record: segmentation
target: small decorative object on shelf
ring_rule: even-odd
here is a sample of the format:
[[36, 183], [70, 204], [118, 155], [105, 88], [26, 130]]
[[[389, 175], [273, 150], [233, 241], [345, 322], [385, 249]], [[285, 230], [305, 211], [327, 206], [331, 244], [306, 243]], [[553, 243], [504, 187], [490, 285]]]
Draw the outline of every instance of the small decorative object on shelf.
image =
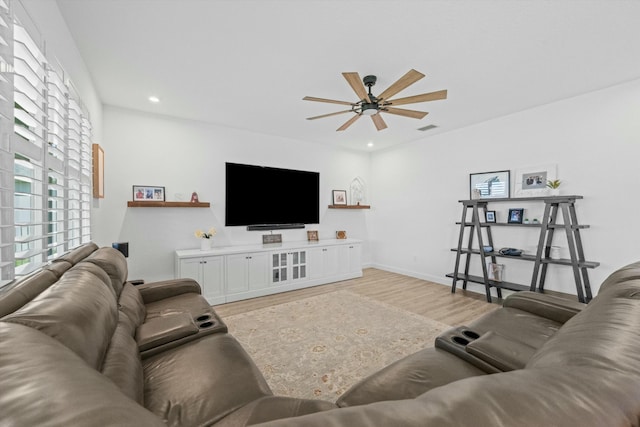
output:
[[336, 238], [339, 239], [346, 239], [347, 237], [346, 231], [340, 230], [341, 231], [336, 231]]
[[198, 194], [195, 192], [193, 192], [191, 196], [191, 198], [190, 202], [193, 203], [199, 203], [199, 201]]
[[365, 187], [364, 182], [361, 177], [357, 177], [350, 183], [350, 191], [351, 203], [355, 205], [365, 204]]
[[500, 264], [489, 262], [487, 262], [487, 267], [488, 279], [498, 282], [503, 282], [505, 264]]
[[496, 223], [496, 215], [495, 211], [491, 210], [487, 210], [485, 216], [485, 222], [490, 223]]
[[555, 196], [559, 195], [559, 188], [561, 184], [561, 181], [556, 179], [557, 180], [548, 180], [546, 184], [546, 185], [549, 189], [550, 195]]
[[216, 228], [212, 227], [206, 232], [199, 229], [195, 231], [194, 235], [201, 240], [201, 250], [210, 250], [212, 245], [212, 237], [217, 233]]
[[332, 193], [333, 205], [347, 205], [347, 199], [346, 190], [333, 190]]
[[307, 233], [308, 241], [317, 241], [319, 240], [318, 235], [318, 231], [316, 230], [308, 230]]
[[507, 222], [511, 224], [522, 224], [523, 220], [524, 209], [520, 208], [511, 208], [513, 209], [509, 209], [508, 221]]

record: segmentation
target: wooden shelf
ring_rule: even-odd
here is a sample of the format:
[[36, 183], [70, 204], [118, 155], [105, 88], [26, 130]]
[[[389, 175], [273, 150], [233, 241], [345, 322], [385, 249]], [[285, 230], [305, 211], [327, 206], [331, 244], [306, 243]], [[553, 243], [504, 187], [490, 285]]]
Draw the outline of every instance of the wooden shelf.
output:
[[370, 209], [370, 205], [329, 205], [328, 208], [333, 209]]
[[210, 207], [210, 202], [172, 202], [150, 201], [146, 202], [136, 201], [127, 201], [127, 207], [162, 207], [160, 208], [169, 207], [192, 208], [205, 208]]

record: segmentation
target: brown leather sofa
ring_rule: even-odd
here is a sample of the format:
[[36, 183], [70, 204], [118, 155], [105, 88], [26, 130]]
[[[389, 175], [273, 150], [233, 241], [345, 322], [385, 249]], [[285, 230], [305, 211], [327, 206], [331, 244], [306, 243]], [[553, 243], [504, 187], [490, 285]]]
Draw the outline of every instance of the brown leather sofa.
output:
[[92, 243], [75, 250], [21, 281], [0, 292], [0, 425], [17, 426], [162, 426], [241, 425], [335, 408], [333, 403], [274, 396], [260, 372], [243, 348], [227, 331], [227, 327], [201, 295], [199, 284], [189, 279], [164, 281], [135, 286], [127, 281], [127, 262], [120, 252], [111, 248], [99, 248]]
[[134, 285], [127, 281], [126, 261], [118, 251], [89, 244], [77, 249], [17, 283], [0, 291], [0, 425], [105, 426], [149, 425], [202, 426], [476, 426], [630, 426], [640, 422], [640, 262], [615, 271], [602, 285], [598, 296], [587, 305], [528, 291], [508, 296], [502, 307], [470, 324], [453, 328], [436, 339], [435, 345], [396, 362], [356, 384], [334, 403], [274, 396], [254, 363], [200, 294], [198, 283], [186, 279]]

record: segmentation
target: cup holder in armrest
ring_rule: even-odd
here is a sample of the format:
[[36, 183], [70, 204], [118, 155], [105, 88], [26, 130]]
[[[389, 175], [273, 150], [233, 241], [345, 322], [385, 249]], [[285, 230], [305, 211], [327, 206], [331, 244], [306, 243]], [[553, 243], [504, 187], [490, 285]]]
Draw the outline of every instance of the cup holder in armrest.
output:
[[482, 370], [487, 373], [496, 373], [501, 371], [483, 360], [467, 352], [467, 346], [474, 342], [481, 337], [479, 333], [469, 329], [465, 326], [461, 326], [446, 331], [437, 337], [435, 341], [435, 347], [450, 353]]
[[211, 315], [209, 314], [205, 314], [198, 316], [196, 319], [197, 322], [203, 322], [208, 320], [211, 319]]
[[202, 329], [208, 328], [214, 325], [216, 323], [212, 321], [206, 321], [199, 324], [199, 328]]
[[480, 338], [480, 335], [476, 332], [471, 330], [465, 329], [461, 331], [463, 332], [462, 333], [465, 337], [470, 339], [473, 340]]
[[455, 343], [464, 346], [465, 346], [471, 342], [463, 337], [461, 337], [456, 335], [456, 336], [451, 337], [451, 340]]

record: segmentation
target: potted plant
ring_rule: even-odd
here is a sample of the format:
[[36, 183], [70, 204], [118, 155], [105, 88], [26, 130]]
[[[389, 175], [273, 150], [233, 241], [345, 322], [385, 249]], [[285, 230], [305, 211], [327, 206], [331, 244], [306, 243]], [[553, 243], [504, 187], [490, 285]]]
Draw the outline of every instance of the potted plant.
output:
[[548, 180], [546, 184], [547, 187], [550, 188], [550, 194], [554, 196], [559, 194], [559, 188], [561, 184], [561, 181], [556, 179], [557, 180]]
[[212, 227], [206, 232], [199, 229], [194, 232], [196, 237], [201, 239], [201, 250], [210, 250], [212, 246], [212, 240], [213, 236], [218, 232], [214, 227]]

